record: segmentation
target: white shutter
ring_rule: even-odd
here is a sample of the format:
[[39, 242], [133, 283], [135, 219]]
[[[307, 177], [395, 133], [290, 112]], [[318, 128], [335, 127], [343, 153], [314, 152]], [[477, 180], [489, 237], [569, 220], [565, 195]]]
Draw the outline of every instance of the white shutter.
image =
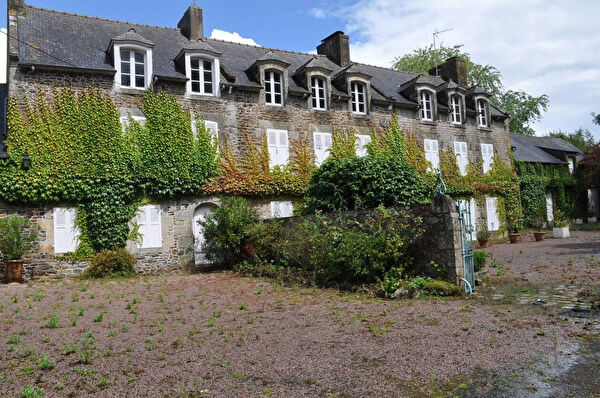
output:
[[283, 166], [287, 165], [289, 157], [288, 138], [288, 132], [285, 130], [278, 130], [268, 129], [267, 134], [270, 162], [270, 167], [272, 168], [275, 166]]
[[191, 124], [193, 135], [195, 139], [198, 137], [197, 122], [195, 119], [192, 119]]
[[161, 211], [159, 205], [148, 205], [140, 207], [138, 214], [139, 231], [142, 235], [142, 241], [141, 248], [157, 248], [162, 247]]
[[474, 198], [470, 198], [469, 208], [471, 221], [472, 235], [472, 239], [476, 241], [477, 231], [476, 208], [476, 202]]
[[206, 130], [211, 138], [213, 143], [215, 143], [218, 145], [219, 141], [218, 136], [218, 123], [213, 121], [204, 121]]
[[79, 230], [75, 227], [76, 213], [77, 215], [76, 208], [55, 208], [53, 212], [54, 230], [54, 250], [56, 254], [66, 253], [75, 251], [77, 249], [79, 236]]
[[487, 219], [488, 231], [497, 231], [499, 228], [499, 219], [497, 211], [497, 197], [486, 197], [486, 203]]
[[454, 150], [457, 161], [457, 164], [462, 175], [466, 175], [467, 173], [468, 157], [467, 142], [454, 142]]
[[483, 164], [483, 172], [484, 174], [488, 172], [491, 168], [492, 163], [494, 154], [493, 145], [491, 144], [486, 144], [482, 143], [481, 145], [481, 149]]
[[363, 157], [367, 155], [367, 150], [366, 146], [371, 142], [371, 136], [369, 135], [358, 135], [357, 133], [355, 143], [356, 155], [359, 157]]
[[439, 168], [439, 155], [438, 140], [433, 140], [425, 139], [424, 141], [425, 153], [425, 159], [431, 163], [429, 170], [430, 172]]
[[546, 203], [547, 217], [547, 221], [551, 222], [554, 221], [553, 202], [552, 192], [547, 192], [546, 195]]
[[313, 132], [313, 138], [315, 154], [315, 165], [319, 166], [328, 158], [329, 154], [329, 150], [332, 144], [332, 137], [331, 133], [317, 132]]
[[271, 201], [270, 204], [270, 209], [271, 217], [274, 218], [291, 217], [293, 214], [293, 205], [291, 201]]

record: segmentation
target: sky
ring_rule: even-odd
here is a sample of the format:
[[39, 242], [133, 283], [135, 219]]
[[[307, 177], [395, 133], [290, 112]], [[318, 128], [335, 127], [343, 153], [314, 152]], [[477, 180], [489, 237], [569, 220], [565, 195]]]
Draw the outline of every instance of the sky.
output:
[[[534, 125], [537, 135], [544, 135], [553, 130], [572, 131], [581, 127], [589, 129], [600, 141], [600, 127], [592, 124], [591, 112], [600, 113], [600, 36], [596, 27], [600, 9], [600, 1], [572, 0], [568, 2], [553, 0], [497, 0], [475, 1], [417, 0], [278, 0], [256, 1], [249, 7], [247, 1], [195, 1], [203, 9], [205, 35], [221, 39], [305, 52], [314, 52], [321, 40], [338, 29], [350, 35], [352, 61], [389, 67], [395, 57], [410, 53], [413, 49], [430, 45], [434, 31], [451, 30], [440, 34], [438, 43], [448, 46], [462, 44], [476, 63], [493, 65], [502, 72], [505, 89], [522, 90], [536, 96], [547, 93], [551, 105], [540, 122]], [[112, 0], [92, 1], [70, 0], [28, 0], [27, 4], [81, 14], [155, 25], [175, 27], [191, 0]], [[6, 16], [6, 2], [1, 2], [0, 13]]]

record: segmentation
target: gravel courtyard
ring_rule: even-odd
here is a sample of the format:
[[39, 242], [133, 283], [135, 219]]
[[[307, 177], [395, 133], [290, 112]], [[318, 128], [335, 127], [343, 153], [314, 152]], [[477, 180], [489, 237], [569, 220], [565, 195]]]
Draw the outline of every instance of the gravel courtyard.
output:
[[[570, 391], [568, 372], [577, 366], [581, 346], [592, 350], [597, 341], [597, 317], [591, 310], [583, 316], [571, 316], [561, 306], [539, 305], [518, 299], [519, 293], [531, 293], [548, 282], [558, 285], [568, 283], [596, 289], [600, 286], [600, 239], [597, 232], [577, 232], [574, 239], [491, 246], [493, 266], [488, 265], [486, 284], [475, 297], [451, 299], [382, 300], [330, 290], [283, 286], [259, 279], [243, 278], [229, 272], [149, 277], [110, 281], [87, 281], [79, 280], [37, 281], [29, 285], [0, 286], [0, 397], [19, 397], [37, 387], [48, 397], [112, 397], [135, 396], [158, 397], [374, 397], [485, 396], [491, 387], [499, 391], [508, 385], [538, 397], [545, 390], [531, 378], [509, 377], [518, 370], [520, 376], [548, 358], [572, 358], [572, 366], [556, 376], [547, 376], [563, 382], [564, 392], [585, 394], [563, 396], [594, 396], [598, 381], [588, 380], [588, 388]], [[579, 385], [589, 367], [574, 377], [573, 386]], [[557, 361], [567, 367], [568, 361]]]

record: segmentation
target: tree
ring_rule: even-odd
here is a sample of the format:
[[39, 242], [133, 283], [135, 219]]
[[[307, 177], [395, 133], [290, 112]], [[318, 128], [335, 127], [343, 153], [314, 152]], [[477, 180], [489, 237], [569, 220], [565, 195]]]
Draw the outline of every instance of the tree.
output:
[[588, 147], [585, 153], [583, 158], [580, 163], [584, 166], [584, 171], [585, 175], [589, 180], [593, 184], [600, 184], [600, 143], [595, 145]]
[[600, 125], [600, 114], [592, 113], [593, 121], [595, 124]]
[[472, 60], [469, 54], [462, 49], [463, 45], [456, 45], [452, 47], [441, 46], [438, 50], [431, 45], [423, 48], [417, 48], [411, 53], [395, 59], [393, 65], [395, 69], [408, 72], [426, 74], [434, 67], [441, 64], [450, 57], [458, 57], [466, 63], [468, 85], [476, 85], [490, 93], [492, 102], [510, 115], [509, 129], [513, 132], [531, 135], [535, 133], [530, 124], [540, 120], [543, 112], [547, 111], [549, 100], [546, 94], [536, 97], [522, 91], [504, 90], [500, 70], [489, 64], [484, 65], [476, 63]]
[[561, 132], [563, 131], [552, 132], [549, 134], [551, 137], [560, 138], [572, 144], [578, 148], [582, 151], [585, 151], [589, 147], [593, 146], [595, 143], [594, 139], [590, 131], [586, 129], [580, 128], [570, 133]]

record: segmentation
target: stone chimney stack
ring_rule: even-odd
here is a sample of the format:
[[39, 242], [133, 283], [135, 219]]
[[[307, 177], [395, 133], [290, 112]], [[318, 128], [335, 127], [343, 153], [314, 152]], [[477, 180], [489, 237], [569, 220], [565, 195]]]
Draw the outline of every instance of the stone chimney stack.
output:
[[348, 66], [350, 62], [349, 37], [339, 30], [323, 40], [317, 48], [317, 52], [318, 54], [327, 56], [330, 60], [340, 66]]
[[467, 67], [465, 62], [457, 57], [452, 57], [447, 59], [444, 63], [433, 68], [429, 72], [430, 75], [439, 76], [445, 80], [451, 80], [463, 87], [468, 87], [467, 71]]
[[203, 21], [203, 17], [202, 8], [194, 6], [190, 6], [185, 13], [179, 22], [177, 26], [181, 30], [182, 34], [192, 41], [196, 41], [204, 38]]

